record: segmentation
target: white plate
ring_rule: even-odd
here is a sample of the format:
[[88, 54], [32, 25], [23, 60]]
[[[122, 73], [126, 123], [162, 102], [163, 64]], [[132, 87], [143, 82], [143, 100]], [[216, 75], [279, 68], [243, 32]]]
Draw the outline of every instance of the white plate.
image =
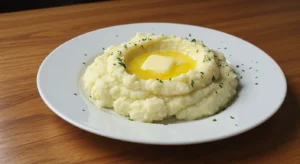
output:
[[[286, 80], [282, 71], [273, 59], [260, 49], [249, 43], [243, 40], [228, 34], [214, 30], [201, 27], [187, 25], [164, 23], [141, 23], [116, 26], [97, 30], [79, 36], [63, 44], [50, 53], [41, 65], [37, 77], [37, 85], [41, 96], [50, 109], [66, 121], [84, 130], [103, 136], [120, 140], [140, 143], [169, 145], [202, 143], [227, 138], [247, 131], [257, 126], [265, 121], [273, 115], [279, 108], [283, 102], [286, 94]], [[124, 117], [117, 115], [114, 111], [95, 108], [81, 92], [80, 85], [80, 76], [88, 64], [90, 64], [95, 57], [103, 52], [102, 49], [111, 45], [117, 45], [128, 40], [134, 36], [137, 32], [163, 34], [174, 34], [179, 36], [203, 40], [208, 47], [222, 51], [230, 62], [234, 65], [236, 71], [243, 77], [240, 81], [240, 90], [236, 99], [226, 110], [214, 116], [199, 120], [184, 122], [174, 122], [167, 125], [161, 124], [154, 124], [131, 121]], [[238, 64], [240, 68], [236, 68]]]

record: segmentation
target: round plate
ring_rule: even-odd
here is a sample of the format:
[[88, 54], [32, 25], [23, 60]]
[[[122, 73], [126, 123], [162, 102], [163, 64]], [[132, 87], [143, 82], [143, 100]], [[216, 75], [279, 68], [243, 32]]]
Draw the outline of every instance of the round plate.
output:
[[[178, 24], [162, 23], [141, 23], [115, 26], [97, 30], [79, 36], [66, 42], [50, 53], [40, 66], [37, 77], [37, 85], [41, 96], [50, 109], [63, 119], [76, 126], [87, 131], [103, 136], [120, 140], [140, 143], [170, 145], [202, 143], [227, 138], [247, 131], [257, 126], [265, 121], [273, 115], [279, 108], [283, 102], [286, 94], [286, 80], [282, 71], [273, 59], [260, 49], [253, 45], [239, 38], [225, 33], [210, 29], [195, 26]], [[87, 65], [91, 63], [95, 57], [103, 53], [103, 49], [111, 45], [117, 45], [134, 37], [137, 32], [161, 34], [171, 34], [192, 39], [203, 40], [208, 47], [218, 50], [224, 53], [228, 61], [234, 66], [235, 70], [240, 76], [240, 84], [238, 94], [235, 100], [225, 111], [213, 116], [199, 120], [182, 122], [176, 121], [165, 124], [144, 123], [135, 121], [131, 121], [124, 117], [117, 115], [113, 110], [101, 109], [95, 107], [84, 95], [81, 91], [80, 84], [80, 78]]]

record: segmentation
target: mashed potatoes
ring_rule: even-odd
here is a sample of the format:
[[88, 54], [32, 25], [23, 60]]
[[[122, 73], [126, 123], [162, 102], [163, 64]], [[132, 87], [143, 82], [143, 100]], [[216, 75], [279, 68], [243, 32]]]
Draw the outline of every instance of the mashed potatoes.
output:
[[216, 113], [227, 105], [236, 93], [236, 89], [238, 82], [231, 65], [227, 63], [223, 55], [219, 52], [210, 49], [204, 45], [201, 41], [194, 40], [189, 40], [171, 35], [171, 36], [149, 34], [145, 35], [138, 33], [134, 38], [129, 41], [118, 46], [112, 46], [106, 49], [103, 55], [98, 56], [94, 61], [86, 70], [83, 77], [84, 88], [95, 102], [98, 107], [104, 107], [113, 108], [118, 114], [132, 118], [130, 119], [146, 122], [150, 122], [162, 120], [169, 117], [174, 116], [178, 119], [187, 120], [193, 120], [212, 115]]

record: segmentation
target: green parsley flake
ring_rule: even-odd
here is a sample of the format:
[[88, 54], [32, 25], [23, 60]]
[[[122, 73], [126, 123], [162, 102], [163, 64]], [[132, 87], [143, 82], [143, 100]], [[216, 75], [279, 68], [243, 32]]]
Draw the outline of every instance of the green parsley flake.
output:
[[229, 117], [232, 119], [234, 119], [234, 117], [232, 116]]
[[224, 87], [220, 84], [219, 87], [222, 88]]
[[135, 121], [133, 119], [129, 118], [127, 119], [130, 121]]
[[218, 120], [214, 119], [213, 119], [214, 122]]
[[200, 51], [197, 49], [196, 53], [198, 53]]
[[143, 48], [144, 48], [142, 44], [141, 46]]
[[195, 81], [191, 80], [191, 84], [190, 84], [193, 88], [194, 86], [194, 82]]
[[124, 48], [128, 49], [127, 48], [127, 45], [125, 43]]
[[212, 60], [207, 56], [209, 55], [205, 55], [203, 61], [204, 62]]
[[192, 39], [191, 42], [196, 42], [196, 39]]
[[213, 74], [212, 81], [215, 81], [216, 80], [214, 75]]
[[189, 34], [189, 37], [191, 37], [191, 34]]
[[169, 78], [169, 81], [171, 81], [171, 78]]
[[157, 78], [156, 79], [158, 82], [163, 83], [163, 81]]
[[117, 59], [119, 62], [118, 63], [125, 68], [126, 68], [126, 66], [124, 62], [121, 58], [117, 58]]

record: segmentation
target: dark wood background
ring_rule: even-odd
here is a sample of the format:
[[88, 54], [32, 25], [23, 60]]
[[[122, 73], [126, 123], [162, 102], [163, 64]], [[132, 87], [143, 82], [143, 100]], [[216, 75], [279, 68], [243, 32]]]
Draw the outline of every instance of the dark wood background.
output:
[[[218, 163], [259, 164], [263, 163], [280, 164], [300, 164], [300, 126], [299, 122], [300, 80], [300, 0], [205, 0], [201, 1], [195, 0], [123, 0], [121, 1], [110, 1], [47, 9], [0, 14], [0, 163], [10, 164], [47, 163], [150, 163]], [[37, 91], [36, 82], [37, 71], [44, 58], [55, 48], [64, 42], [80, 34], [93, 30], [119, 24], [134, 23], [136, 22], [169, 22], [182, 23], [202, 26], [219, 30], [235, 35], [253, 43], [271, 55], [279, 64], [286, 76], [288, 84], [288, 90], [285, 102], [276, 114], [262, 125], [250, 131], [235, 137], [215, 142], [188, 146], [157, 146], [137, 144], [118, 141], [91, 134], [69, 124], [50, 111], [41, 99]]]

